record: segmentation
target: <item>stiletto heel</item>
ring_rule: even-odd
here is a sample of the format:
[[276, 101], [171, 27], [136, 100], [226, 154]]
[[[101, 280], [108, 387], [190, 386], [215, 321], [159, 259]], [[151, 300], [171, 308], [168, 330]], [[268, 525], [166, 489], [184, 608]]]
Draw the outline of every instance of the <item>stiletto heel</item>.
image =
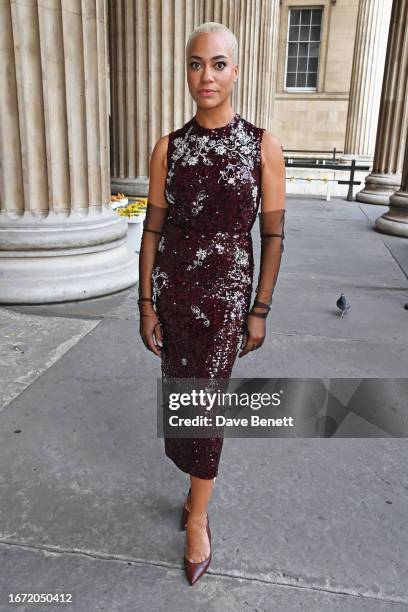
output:
[[[181, 526], [180, 524], [181, 530], [185, 530], [186, 528], [189, 512], [190, 511], [185, 508], [185, 504], [183, 504], [182, 516], [181, 521]], [[190, 497], [191, 491], [191, 486], [188, 492], [187, 497]]]
[[209, 517], [207, 512], [207, 521], [206, 528], [209, 541], [210, 545], [210, 553], [207, 559], [200, 562], [195, 563], [190, 561], [184, 555], [185, 573], [191, 585], [194, 585], [197, 581], [207, 570], [210, 564], [212, 556], [211, 538], [211, 534], [209, 522]]

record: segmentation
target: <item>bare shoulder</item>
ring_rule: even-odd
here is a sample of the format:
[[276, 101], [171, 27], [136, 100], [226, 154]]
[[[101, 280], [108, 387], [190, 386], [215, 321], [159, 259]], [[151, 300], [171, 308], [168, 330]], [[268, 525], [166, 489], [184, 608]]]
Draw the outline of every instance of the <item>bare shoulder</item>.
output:
[[282, 159], [283, 155], [282, 150], [282, 146], [280, 142], [276, 136], [271, 132], [267, 130], [264, 130], [262, 139], [261, 148], [261, 158], [262, 168], [267, 162], [272, 164], [275, 162]]
[[160, 167], [167, 169], [167, 155], [169, 139], [169, 135], [165, 135], [158, 140], [154, 146], [151, 158], [151, 163]]

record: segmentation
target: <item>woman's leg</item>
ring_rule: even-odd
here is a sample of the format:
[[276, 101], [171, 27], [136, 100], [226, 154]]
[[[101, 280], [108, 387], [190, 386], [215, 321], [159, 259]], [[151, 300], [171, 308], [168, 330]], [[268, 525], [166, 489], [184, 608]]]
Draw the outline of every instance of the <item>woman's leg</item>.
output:
[[208, 505], [212, 494], [213, 485], [215, 479], [203, 479], [196, 477], [190, 475], [191, 487], [191, 497], [189, 505], [190, 511], [188, 515], [188, 519], [186, 533], [186, 558], [192, 562], [197, 563], [208, 558], [210, 551], [210, 545], [206, 529]]
[[[191, 493], [190, 491], [186, 498], [185, 503], [185, 507], [188, 512], [190, 512], [191, 508]], [[215, 485], [217, 477], [214, 477], [213, 482], [213, 486]], [[190, 486], [191, 484], [191, 475], [190, 477]]]

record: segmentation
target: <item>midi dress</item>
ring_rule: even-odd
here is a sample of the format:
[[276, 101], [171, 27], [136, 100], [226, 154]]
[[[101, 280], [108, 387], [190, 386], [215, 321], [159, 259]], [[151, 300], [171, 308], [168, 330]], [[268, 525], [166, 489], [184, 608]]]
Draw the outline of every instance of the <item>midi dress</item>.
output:
[[[252, 293], [254, 265], [251, 231], [256, 219], [261, 197], [261, 142], [264, 129], [257, 127], [236, 113], [228, 124], [212, 129], [201, 126], [194, 117], [179, 129], [169, 134], [165, 188], [168, 212], [158, 246], [152, 277], [153, 299], [162, 332], [161, 370], [163, 379], [181, 378], [228, 379], [242, 344]], [[166, 435], [164, 439], [165, 453], [182, 471], [203, 479], [212, 479], [217, 476], [224, 436], [196, 438], [177, 438]]]

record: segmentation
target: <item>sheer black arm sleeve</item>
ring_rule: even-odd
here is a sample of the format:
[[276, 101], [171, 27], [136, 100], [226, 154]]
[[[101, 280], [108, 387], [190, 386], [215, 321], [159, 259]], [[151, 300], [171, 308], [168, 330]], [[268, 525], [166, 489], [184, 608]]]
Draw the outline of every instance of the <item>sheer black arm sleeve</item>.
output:
[[150, 310], [153, 303], [152, 294], [152, 274], [155, 264], [158, 245], [163, 231], [164, 224], [168, 214], [168, 206], [164, 207], [155, 205], [148, 201], [146, 211], [146, 216], [143, 225], [143, 229], [139, 259], [139, 298], [138, 303], [141, 314]]
[[280, 269], [281, 260], [284, 249], [284, 235], [285, 209], [277, 209], [258, 213], [260, 230], [261, 246], [260, 266], [256, 290], [256, 296], [253, 305], [249, 314], [264, 318], [268, 315], [271, 305], [273, 293]]

